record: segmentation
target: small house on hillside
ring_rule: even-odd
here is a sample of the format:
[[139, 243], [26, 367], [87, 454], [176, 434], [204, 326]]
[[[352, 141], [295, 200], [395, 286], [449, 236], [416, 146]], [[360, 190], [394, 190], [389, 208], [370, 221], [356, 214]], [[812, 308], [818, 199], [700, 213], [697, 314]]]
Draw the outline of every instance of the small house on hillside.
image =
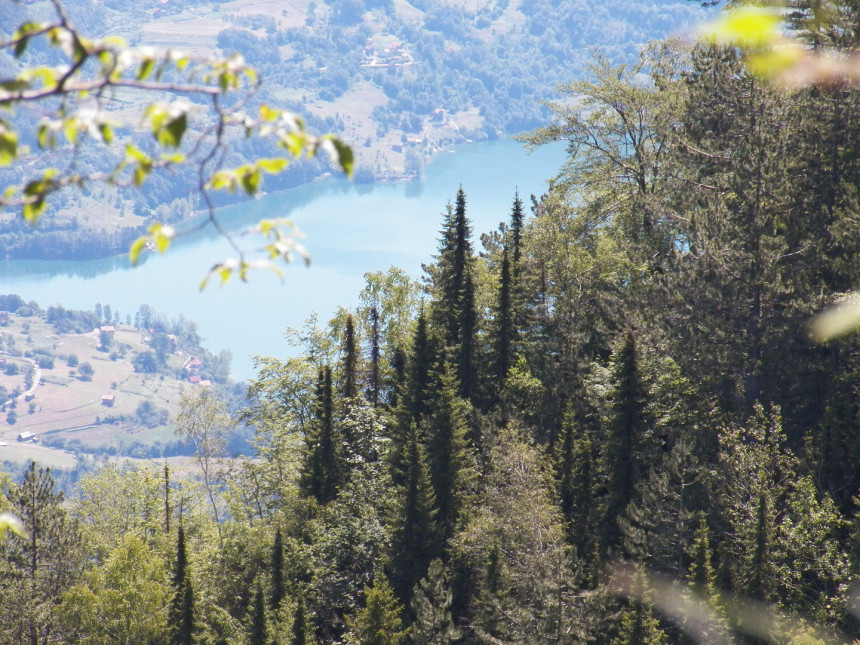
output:
[[101, 401], [101, 405], [109, 407], [113, 407], [115, 400], [115, 396], [113, 393], [109, 393], [102, 396]]
[[114, 326], [102, 326], [99, 331], [107, 334], [109, 338], [114, 338], [116, 330]]
[[17, 439], [18, 442], [22, 442], [35, 441], [37, 440], [36, 436], [32, 433], [28, 431], [25, 431], [18, 434]]
[[186, 362], [184, 366], [185, 368], [191, 370], [198, 369], [203, 365], [202, 361], [198, 358], [191, 356]]

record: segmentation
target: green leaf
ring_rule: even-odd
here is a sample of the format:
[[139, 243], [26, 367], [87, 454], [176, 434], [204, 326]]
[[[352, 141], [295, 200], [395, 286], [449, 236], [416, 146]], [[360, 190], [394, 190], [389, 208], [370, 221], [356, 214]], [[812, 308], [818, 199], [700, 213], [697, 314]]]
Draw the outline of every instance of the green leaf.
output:
[[306, 144], [306, 137], [296, 133], [290, 132], [282, 137], [281, 143], [290, 153], [293, 157], [298, 158], [302, 153]]
[[44, 211], [45, 207], [45, 196], [43, 193], [35, 196], [35, 198], [25, 203], [23, 207], [23, 217], [29, 224], [34, 225], [37, 223], [39, 218]]
[[29, 39], [28, 35], [36, 32], [42, 28], [42, 25], [32, 22], [28, 22], [23, 24], [17, 29], [12, 38], [18, 40], [15, 45], [14, 54], [16, 58], [20, 58], [26, 50], [29, 43]]
[[4, 166], [8, 165], [17, 158], [18, 148], [18, 140], [17, 135], [14, 131], [3, 128], [0, 128], [0, 166]]
[[242, 187], [249, 196], [255, 195], [259, 188], [261, 177], [261, 172], [255, 168], [253, 169], [249, 169], [240, 176], [239, 180]]
[[135, 240], [130, 247], [129, 254], [130, 261], [133, 266], [136, 266], [139, 260], [140, 254], [145, 247], [149, 237], [148, 235], [144, 235]]
[[161, 146], [172, 148], [178, 147], [187, 127], [187, 115], [183, 107], [175, 105], [168, 107], [161, 105], [151, 105], [145, 112], [145, 118], [149, 118], [153, 135]]
[[269, 174], [276, 174], [282, 172], [289, 164], [289, 160], [278, 158], [272, 158], [268, 159], [262, 159], [257, 162], [257, 166]]
[[136, 186], [140, 187], [152, 169], [153, 163], [152, 159], [140, 150], [134, 146], [130, 144], [126, 146], [126, 160], [135, 164], [135, 168], [133, 176], [133, 180]]
[[227, 189], [230, 193], [234, 192], [237, 184], [235, 172], [231, 171], [218, 171], [213, 176], [210, 183], [213, 189], [216, 190]]
[[150, 229], [150, 236], [154, 243], [159, 253], [164, 253], [168, 248], [172, 239], [175, 235], [175, 230], [173, 227], [159, 224], [154, 224]]
[[351, 148], [335, 137], [332, 141], [337, 151], [337, 157], [340, 166], [346, 175], [351, 178], [354, 170], [354, 154]]
[[136, 74], [137, 80], [144, 80], [149, 77], [154, 67], [155, 62], [153, 58], [146, 57], [140, 65]]
[[352, 176], [354, 165], [354, 155], [352, 149], [337, 138], [330, 136], [326, 136], [322, 142], [322, 146], [326, 151], [338, 164], [348, 177]]
[[265, 121], [270, 122], [276, 121], [281, 115], [283, 111], [271, 108], [265, 104], [261, 106], [260, 111], [261, 118]]
[[99, 131], [103, 140], [108, 144], [112, 143], [113, 139], [113, 133], [112, 129], [109, 124], [104, 123], [100, 123], [98, 126]]
[[0, 90], [3, 90], [11, 92], [15, 92], [25, 90], [31, 87], [31, 82], [27, 79], [19, 77], [6, 81], [0, 82]]
[[157, 138], [160, 144], [166, 147], [178, 147], [187, 127], [187, 116], [184, 112], [175, 118], [168, 121], [159, 131]]
[[73, 146], [76, 142], [78, 133], [77, 122], [73, 119], [68, 119], [64, 121], [64, 133], [68, 142]]

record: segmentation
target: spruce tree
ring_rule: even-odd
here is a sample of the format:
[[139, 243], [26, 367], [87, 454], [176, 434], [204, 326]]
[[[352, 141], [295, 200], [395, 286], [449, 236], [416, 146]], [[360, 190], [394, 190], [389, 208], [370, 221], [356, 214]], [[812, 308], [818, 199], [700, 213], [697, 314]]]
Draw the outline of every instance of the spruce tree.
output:
[[495, 328], [493, 369], [497, 390], [504, 383], [511, 365], [513, 348], [515, 340], [515, 323], [513, 319], [512, 302], [512, 274], [507, 243], [503, 249], [502, 261], [500, 270], [497, 306], [495, 313]]
[[639, 372], [637, 340], [633, 331], [628, 329], [624, 341], [615, 358], [613, 372], [614, 390], [611, 413], [607, 429], [602, 458], [602, 468], [607, 487], [601, 541], [605, 549], [618, 545], [620, 537], [617, 520], [633, 496], [636, 484], [641, 480], [640, 445], [646, 431], [644, 414], [646, 395]]
[[476, 474], [474, 455], [468, 437], [468, 428], [465, 412], [465, 402], [457, 396], [458, 382], [449, 364], [445, 363], [438, 377], [437, 397], [433, 402], [433, 410], [426, 424], [425, 432], [431, 480], [435, 494], [438, 513], [437, 518], [445, 543], [451, 536], [462, 508], [467, 505], [467, 497]]
[[513, 272], [513, 278], [518, 278], [522, 249], [522, 235], [524, 223], [524, 218], [523, 203], [516, 191], [511, 213], [511, 220], [509, 229], [511, 256]]
[[593, 499], [594, 479], [594, 462], [591, 442], [586, 431], [579, 430], [572, 405], [568, 405], [562, 425], [561, 437], [557, 445], [556, 464], [560, 509], [566, 524], [568, 541], [582, 558], [590, 553], [593, 545], [593, 515], [595, 511], [595, 504]]
[[374, 407], [378, 407], [380, 403], [380, 393], [382, 385], [380, 360], [381, 360], [379, 311], [377, 305], [372, 305], [369, 312], [370, 322], [370, 372], [368, 388], [368, 399]]
[[462, 186], [458, 191], [454, 208], [448, 207], [443, 228], [437, 264], [431, 276], [435, 293], [433, 312], [434, 326], [439, 329], [444, 343], [450, 354], [459, 383], [459, 395], [469, 400], [477, 394], [477, 372], [476, 349], [477, 313], [472, 265], [474, 261], [470, 238], [471, 228], [466, 215], [466, 198]]
[[327, 366], [319, 373], [314, 410], [314, 419], [306, 439], [304, 462], [300, 480], [300, 487], [304, 494], [314, 498], [319, 504], [324, 505], [332, 501], [336, 496], [342, 477], [342, 469], [339, 439], [334, 423], [334, 410], [331, 368]]
[[248, 641], [249, 645], [268, 645], [268, 632], [266, 616], [265, 598], [261, 583], [258, 581], [251, 611], [251, 621]]
[[406, 351], [398, 345], [394, 350], [390, 360], [391, 374], [386, 380], [386, 404], [391, 409], [397, 409], [401, 404], [406, 389], [408, 357]]
[[659, 627], [659, 622], [654, 616], [650, 601], [647, 596], [649, 592], [644, 575], [638, 568], [632, 579], [631, 597], [628, 602], [628, 606], [622, 614], [617, 637], [612, 641], [612, 645], [663, 645], [668, 642], [667, 635]]
[[292, 624], [290, 645], [306, 645], [307, 641], [307, 625], [305, 611], [304, 598], [301, 595], [297, 600]]
[[437, 357], [435, 340], [431, 337], [426, 315], [422, 307], [418, 316], [410, 354], [408, 362], [406, 390], [404, 396], [404, 403], [411, 419], [417, 423], [430, 412], [433, 384], [433, 376]]
[[763, 491], [758, 497], [756, 509], [755, 524], [751, 542], [748, 547], [748, 559], [746, 565], [746, 574], [743, 586], [743, 591], [752, 598], [763, 600], [768, 599], [772, 584], [771, 573], [771, 552], [772, 540], [767, 496]]
[[355, 324], [352, 314], [348, 314], [346, 318], [342, 350], [341, 381], [341, 395], [344, 400], [348, 401], [355, 398], [358, 394], [358, 377], [357, 373], [358, 367], [358, 353], [355, 335]]
[[403, 629], [401, 618], [402, 608], [398, 603], [388, 582], [383, 575], [377, 574], [374, 584], [364, 589], [365, 606], [357, 612], [354, 618], [349, 621], [351, 632], [348, 640], [351, 645], [400, 645], [407, 639], [408, 631]]
[[392, 571], [391, 580], [395, 592], [402, 602], [407, 603], [414, 585], [424, 576], [432, 559], [441, 553], [438, 533], [435, 521], [435, 498], [429, 475], [423, 447], [419, 440], [416, 426], [411, 424], [404, 463], [404, 471], [398, 479], [403, 482], [399, 490], [399, 506], [393, 526], [390, 562]]
[[170, 645], [193, 645], [195, 625], [193, 590], [189, 572], [184, 527], [180, 523], [177, 539], [177, 552], [172, 583], [174, 593], [169, 609], [169, 631]]
[[276, 528], [274, 541], [271, 554], [271, 565], [272, 587], [270, 605], [273, 611], [277, 611], [281, 606], [286, 595], [286, 590], [284, 578], [284, 551], [282, 533], [280, 526]]
[[699, 524], [692, 545], [691, 562], [688, 578], [694, 591], [705, 600], [710, 599], [715, 590], [715, 573], [711, 561], [711, 550], [707, 517], [703, 510], [699, 512]]

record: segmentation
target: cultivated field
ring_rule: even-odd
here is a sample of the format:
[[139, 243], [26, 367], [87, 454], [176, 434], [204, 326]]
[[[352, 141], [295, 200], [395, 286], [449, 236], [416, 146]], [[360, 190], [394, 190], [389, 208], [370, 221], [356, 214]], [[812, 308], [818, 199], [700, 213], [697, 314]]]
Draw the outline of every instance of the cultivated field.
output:
[[[5, 340], [5, 352], [0, 351], [0, 360], [18, 365], [18, 374], [8, 375], [0, 368], [0, 384], [9, 392], [20, 391], [14, 402], [7, 402], [0, 417], [0, 442], [7, 442], [4, 453], [27, 451], [21, 447], [11, 448], [20, 433], [28, 432], [40, 437], [59, 436], [78, 439], [83, 445], [94, 448], [113, 445], [119, 447], [136, 441], [146, 445], [159, 441], [166, 443], [175, 439], [172, 425], [147, 430], [134, 421], [138, 407], [143, 401], [150, 401], [158, 408], [167, 410], [171, 419], [175, 417], [181, 390], [190, 384], [163, 375], [135, 373], [132, 360], [136, 352], [149, 350], [140, 331], [124, 325], [118, 325], [108, 351], [99, 348], [99, 331], [82, 334], [54, 334], [52, 326], [37, 318], [20, 318], [12, 315], [8, 327], [0, 327], [0, 334]], [[42, 350], [54, 357], [54, 368], [37, 368], [33, 359], [12, 355]], [[179, 370], [187, 357], [174, 353], [169, 360], [170, 368]], [[33, 368], [33, 387], [27, 390], [26, 371]], [[90, 364], [93, 372], [91, 378], [82, 373], [84, 364]], [[10, 409], [17, 417], [12, 425], [7, 420]], [[107, 423], [110, 419], [124, 417], [124, 422]]]

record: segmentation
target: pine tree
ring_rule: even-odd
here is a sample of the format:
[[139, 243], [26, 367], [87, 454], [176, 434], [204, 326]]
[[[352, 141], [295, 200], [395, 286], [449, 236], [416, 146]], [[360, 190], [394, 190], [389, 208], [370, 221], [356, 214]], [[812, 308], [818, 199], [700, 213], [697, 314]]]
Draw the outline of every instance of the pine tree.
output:
[[304, 494], [314, 498], [319, 504], [324, 505], [330, 502], [336, 497], [338, 488], [341, 483], [342, 470], [339, 438], [334, 425], [334, 411], [331, 368], [327, 366], [319, 373], [316, 395], [313, 424], [306, 438], [306, 443], [303, 468], [299, 484]]
[[435, 559], [430, 564], [426, 576], [415, 586], [410, 605], [414, 617], [410, 634], [413, 645], [445, 645], [459, 639], [462, 633], [454, 624], [451, 612], [452, 593], [445, 583], [444, 570], [440, 559]]
[[458, 191], [454, 208], [448, 207], [443, 228], [437, 265], [433, 271], [432, 278], [435, 294], [433, 320], [435, 326], [440, 330], [445, 345], [449, 350], [459, 382], [459, 395], [468, 400], [477, 394], [477, 372], [476, 349], [477, 313], [472, 265], [474, 261], [470, 239], [471, 229], [466, 214], [466, 198], [462, 186]]
[[306, 621], [304, 599], [300, 596], [297, 601], [292, 624], [290, 645], [306, 645], [307, 641], [307, 625]]
[[618, 544], [620, 536], [617, 524], [618, 517], [623, 513], [628, 502], [632, 499], [636, 485], [641, 478], [639, 443], [645, 434], [645, 422], [644, 418], [645, 394], [639, 371], [637, 342], [633, 330], [628, 330], [616, 357], [613, 371], [614, 391], [611, 415], [607, 430], [602, 460], [602, 468], [607, 484], [606, 498], [601, 539], [604, 548], [611, 548]]
[[699, 512], [699, 524], [693, 539], [690, 568], [688, 578], [695, 592], [703, 598], [708, 599], [714, 594], [716, 577], [711, 562], [711, 550], [707, 517], [703, 510]]
[[593, 543], [593, 515], [595, 511], [595, 505], [593, 497], [594, 484], [594, 461], [592, 451], [592, 445], [587, 432], [579, 430], [573, 407], [569, 405], [564, 418], [560, 440], [557, 445], [556, 464], [560, 509], [566, 523], [568, 542], [575, 547], [578, 554], [584, 556], [590, 553]]
[[184, 528], [180, 523], [177, 540], [177, 553], [172, 582], [174, 594], [169, 609], [169, 631], [170, 645], [194, 645], [195, 619], [193, 592], [188, 565]]
[[431, 561], [440, 551], [439, 538], [435, 520], [435, 500], [423, 449], [414, 423], [410, 428], [405, 461], [405, 471], [400, 478], [403, 483], [399, 492], [400, 499], [398, 513], [393, 526], [391, 552], [392, 584], [396, 594], [405, 604], [408, 600], [414, 585], [424, 576]]
[[455, 525], [461, 511], [467, 504], [469, 491], [475, 476], [475, 461], [468, 435], [468, 427], [465, 415], [465, 403], [457, 395], [457, 380], [451, 369], [450, 365], [446, 363], [438, 377], [438, 393], [433, 403], [433, 409], [425, 429], [430, 477], [435, 495], [438, 512], [437, 519], [445, 542], [453, 533]]
[[266, 615], [265, 599], [262, 586], [258, 580], [251, 612], [251, 621], [248, 641], [249, 645], [268, 645], [268, 631]]
[[493, 370], [495, 377], [495, 382], [499, 388], [506, 378], [511, 365], [513, 348], [515, 341], [515, 323], [513, 319], [512, 302], [512, 274], [507, 243], [503, 249], [502, 261], [500, 271], [497, 307], [495, 314], [495, 326]]
[[767, 600], [772, 582], [769, 574], [771, 569], [770, 556], [770, 550], [772, 541], [767, 498], [763, 491], [759, 496], [757, 503], [756, 518], [752, 542], [749, 546], [746, 580], [744, 584], [744, 592], [751, 597], [763, 600]]
[[430, 412], [430, 403], [432, 394], [434, 370], [437, 358], [435, 341], [430, 335], [426, 316], [423, 307], [418, 316], [408, 363], [407, 380], [406, 390], [404, 394], [404, 403], [411, 419], [417, 423]]
[[355, 324], [352, 314], [348, 314], [346, 318], [344, 336], [342, 349], [341, 384], [341, 396], [347, 401], [355, 398], [358, 394], [357, 372], [358, 364], [358, 354], [355, 333]]
[[349, 623], [351, 632], [348, 638], [349, 645], [399, 645], [407, 639], [408, 631], [403, 629], [401, 618], [402, 607], [398, 604], [393, 592], [385, 577], [378, 574], [372, 587], [366, 587], [364, 593], [365, 605]]
[[654, 617], [650, 602], [647, 597], [648, 593], [644, 576], [638, 569], [633, 577], [631, 593], [632, 597], [629, 601], [627, 609], [623, 612], [618, 634], [613, 641], [613, 645], [662, 645], [667, 643], [667, 636], [659, 627], [659, 621]]
[[380, 330], [379, 311], [377, 305], [372, 305], [369, 312], [370, 322], [370, 359], [371, 363], [370, 368], [370, 374], [368, 388], [368, 399], [374, 407], [378, 407], [380, 402], [380, 392], [382, 387], [380, 362], [381, 358], [380, 339]]
[[277, 526], [271, 554], [272, 590], [270, 604], [273, 611], [277, 611], [281, 606], [286, 595], [286, 591], [284, 577], [284, 551], [282, 533], [280, 526]]
[[13, 487], [8, 493], [9, 508], [0, 492], [0, 504], [19, 518], [28, 535], [0, 540], [0, 642], [36, 645], [54, 641], [59, 628], [56, 606], [58, 598], [79, 579], [83, 570], [82, 538], [77, 523], [70, 519], [63, 507], [64, 495], [54, 489], [55, 484], [50, 469], [37, 468], [32, 461], [20, 485]]

